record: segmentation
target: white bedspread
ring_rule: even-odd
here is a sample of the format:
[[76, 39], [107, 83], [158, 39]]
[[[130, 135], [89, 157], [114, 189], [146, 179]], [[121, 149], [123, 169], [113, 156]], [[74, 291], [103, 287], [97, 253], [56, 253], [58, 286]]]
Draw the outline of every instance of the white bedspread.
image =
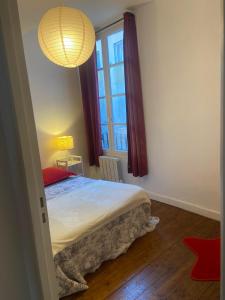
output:
[[150, 203], [149, 197], [145, 190], [137, 186], [100, 180], [96, 180], [83, 177], [74, 177], [52, 186], [46, 188], [45, 190], [47, 201], [51, 238], [54, 255], [85, 235], [95, 230], [104, 224], [126, 212], [133, 208], [138, 206], [143, 203]]

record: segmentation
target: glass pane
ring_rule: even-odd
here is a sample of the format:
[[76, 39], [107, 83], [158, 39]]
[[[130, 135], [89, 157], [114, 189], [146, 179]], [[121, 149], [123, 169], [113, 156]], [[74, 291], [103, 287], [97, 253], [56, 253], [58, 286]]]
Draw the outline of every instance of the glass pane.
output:
[[107, 123], [107, 107], [106, 100], [105, 98], [101, 98], [99, 99], [100, 105], [100, 116], [101, 124]]
[[112, 97], [112, 117], [113, 123], [124, 123], [128, 122], [126, 120], [126, 100], [125, 96], [119, 96], [117, 97]]
[[104, 71], [102, 70], [100, 71], [98, 71], [98, 81], [99, 93], [99, 97], [104, 97], [105, 95], [105, 86], [104, 75]]
[[109, 141], [108, 126], [106, 125], [101, 125], [101, 137], [103, 150], [105, 150], [109, 149]]
[[125, 87], [124, 70], [124, 66], [122, 63], [121, 65], [113, 66], [115, 67], [110, 67], [110, 77], [111, 91], [112, 95], [120, 94], [124, 94], [125, 92]]
[[97, 65], [97, 69], [99, 69], [103, 68], [103, 63], [102, 48], [102, 44], [101, 40], [98, 40], [96, 43], [96, 53]]
[[115, 125], [113, 126], [114, 140], [114, 147], [116, 151], [128, 151], [127, 133], [127, 129], [126, 125], [121, 126], [119, 125]]
[[114, 64], [118, 63], [123, 62], [124, 58], [123, 47], [123, 30], [120, 31], [115, 33], [114, 33], [108, 36], [108, 48], [109, 64]]

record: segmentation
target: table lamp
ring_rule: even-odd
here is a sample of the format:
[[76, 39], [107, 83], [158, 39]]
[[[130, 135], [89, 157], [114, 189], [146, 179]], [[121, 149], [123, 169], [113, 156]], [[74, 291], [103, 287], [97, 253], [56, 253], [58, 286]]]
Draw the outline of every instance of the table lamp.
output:
[[68, 150], [72, 150], [74, 147], [74, 141], [72, 136], [60, 136], [62, 137], [57, 137], [56, 139], [57, 149], [63, 151]]

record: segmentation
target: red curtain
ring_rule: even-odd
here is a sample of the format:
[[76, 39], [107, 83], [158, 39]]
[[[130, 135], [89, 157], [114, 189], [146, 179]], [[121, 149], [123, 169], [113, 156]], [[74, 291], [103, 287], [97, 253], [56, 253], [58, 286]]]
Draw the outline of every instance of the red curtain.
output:
[[81, 87], [83, 103], [84, 116], [86, 128], [88, 148], [89, 158], [89, 164], [99, 166], [99, 156], [103, 154], [102, 146], [101, 141], [100, 115], [99, 103], [98, 98], [98, 90], [96, 60], [96, 52], [94, 51], [91, 57], [86, 63], [79, 67]]
[[124, 56], [125, 78], [127, 113], [128, 147], [128, 172], [134, 174], [132, 175], [136, 177], [140, 176], [140, 177], [144, 176], [148, 174], [148, 168], [147, 153], [145, 129], [143, 105], [143, 101], [141, 79], [139, 60], [138, 49], [137, 35], [135, 17], [132, 13], [126, 12], [124, 15]]

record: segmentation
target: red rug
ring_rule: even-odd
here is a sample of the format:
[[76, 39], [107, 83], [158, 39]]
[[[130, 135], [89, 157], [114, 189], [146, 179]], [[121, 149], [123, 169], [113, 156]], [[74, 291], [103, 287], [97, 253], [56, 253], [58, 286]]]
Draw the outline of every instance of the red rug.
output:
[[207, 281], [220, 281], [220, 238], [214, 239], [203, 239], [191, 237], [188, 237], [183, 240], [184, 244], [190, 248], [197, 256], [197, 260], [192, 271], [191, 276], [192, 280]]

